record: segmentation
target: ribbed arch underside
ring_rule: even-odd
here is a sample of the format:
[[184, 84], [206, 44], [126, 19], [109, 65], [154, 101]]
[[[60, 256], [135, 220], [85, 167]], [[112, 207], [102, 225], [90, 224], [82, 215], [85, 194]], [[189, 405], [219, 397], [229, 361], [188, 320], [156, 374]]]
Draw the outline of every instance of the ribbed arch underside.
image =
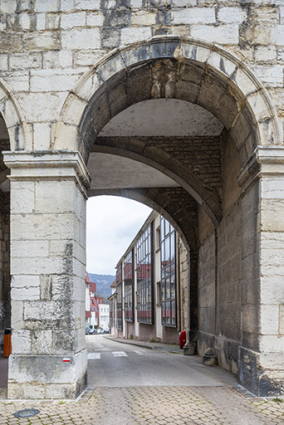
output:
[[86, 161], [92, 146], [101, 130], [112, 118], [131, 105], [150, 99], [171, 98], [183, 100], [199, 105], [209, 111], [220, 120], [234, 141], [243, 163], [252, 153], [258, 142], [258, 134], [255, 119], [246, 98], [229, 79], [222, 78], [210, 68], [190, 61], [181, 62], [175, 59], [155, 59], [137, 65], [119, 72], [113, 76], [98, 89], [89, 102], [85, 110], [79, 128], [80, 142], [80, 150]]

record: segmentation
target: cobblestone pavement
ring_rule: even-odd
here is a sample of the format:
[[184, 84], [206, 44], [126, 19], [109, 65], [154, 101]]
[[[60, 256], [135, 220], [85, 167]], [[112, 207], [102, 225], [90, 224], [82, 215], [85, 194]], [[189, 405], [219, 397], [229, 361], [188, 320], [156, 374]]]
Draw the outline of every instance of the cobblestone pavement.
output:
[[[275, 399], [271, 400], [248, 398], [232, 387], [133, 387], [129, 388], [106, 388], [88, 389], [80, 400], [75, 402], [57, 401], [43, 401], [9, 402], [4, 400], [0, 401], [0, 425], [14, 424], [63, 425], [79, 424], [114, 425], [155, 424], [160, 425], [169, 424], [173, 425], [190, 424], [194, 425], [217, 424], [235, 425], [244, 424], [252, 425], [273, 424], [284, 424], [284, 400]], [[13, 415], [16, 411], [32, 407], [41, 411], [37, 416], [26, 419], [16, 419]]]

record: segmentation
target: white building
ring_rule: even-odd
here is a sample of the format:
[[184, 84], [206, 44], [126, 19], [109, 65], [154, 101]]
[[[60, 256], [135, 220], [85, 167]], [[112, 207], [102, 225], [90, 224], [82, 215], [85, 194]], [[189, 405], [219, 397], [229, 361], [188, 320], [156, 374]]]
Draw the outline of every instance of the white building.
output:
[[98, 304], [99, 310], [99, 326], [104, 329], [108, 328], [109, 326], [109, 305], [107, 304]]

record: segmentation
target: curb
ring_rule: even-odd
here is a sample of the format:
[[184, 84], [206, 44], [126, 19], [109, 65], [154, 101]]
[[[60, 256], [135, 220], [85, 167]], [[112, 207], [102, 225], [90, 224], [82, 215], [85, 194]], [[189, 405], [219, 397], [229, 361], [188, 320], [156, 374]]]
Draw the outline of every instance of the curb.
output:
[[120, 343], [127, 344], [140, 347], [140, 348], [144, 348], [162, 352], [170, 353], [175, 354], [183, 354], [183, 352], [179, 351], [170, 351], [165, 347], [158, 347], [147, 345], [146, 344], [148, 343], [142, 343], [138, 341], [132, 340], [126, 340], [113, 337], [109, 336], [105, 336], [103, 337], [112, 341]]

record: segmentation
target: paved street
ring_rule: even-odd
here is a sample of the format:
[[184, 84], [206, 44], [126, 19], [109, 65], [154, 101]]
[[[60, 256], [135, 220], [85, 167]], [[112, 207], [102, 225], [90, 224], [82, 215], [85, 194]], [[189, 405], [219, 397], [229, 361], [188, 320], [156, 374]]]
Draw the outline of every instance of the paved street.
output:
[[[86, 337], [89, 355], [89, 388], [78, 401], [38, 401], [14, 402], [2, 400], [0, 404], [0, 425], [18, 424], [65, 425], [78, 424], [95, 425], [174, 424], [181, 425], [230, 424], [234, 425], [245, 424], [249, 425], [284, 424], [284, 402], [278, 399], [270, 400], [251, 398], [241, 390], [233, 376], [217, 367], [209, 368], [202, 365], [199, 357], [187, 357], [162, 350], [151, 350], [141, 346], [113, 341], [102, 336], [95, 335]], [[16, 419], [12, 413], [26, 408], [35, 408], [41, 411], [37, 416], [26, 419]]]
[[95, 387], [118, 387], [151, 386], [220, 386], [237, 384], [236, 379], [230, 374], [219, 368], [209, 368], [203, 365], [200, 358], [196, 356], [190, 357], [186, 357], [182, 355], [182, 350], [180, 355], [175, 355], [158, 351], [116, 342], [101, 336], [87, 336], [87, 346], [89, 354], [89, 376], [88, 381], [90, 386]]

